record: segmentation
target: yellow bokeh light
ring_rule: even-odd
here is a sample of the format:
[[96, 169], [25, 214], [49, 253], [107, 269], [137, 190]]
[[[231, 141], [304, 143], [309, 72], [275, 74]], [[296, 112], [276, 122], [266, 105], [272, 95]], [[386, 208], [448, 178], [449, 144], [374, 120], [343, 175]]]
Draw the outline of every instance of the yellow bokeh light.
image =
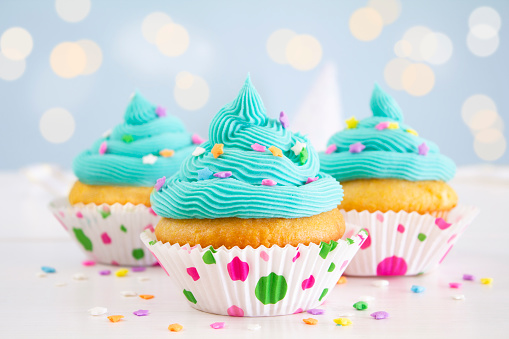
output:
[[76, 43], [70, 42], [63, 42], [56, 46], [52, 51], [50, 57], [50, 65], [54, 72], [59, 76], [65, 78], [72, 78], [78, 76], [84, 71], [87, 64], [87, 59], [86, 54], [82, 47]]
[[435, 80], [435, 76], [433, 70], [426, 64], [417, 63], [411, 65], [406, 68], [402, 75], [402, 80], [403, 88], [410, 94], [414, 96], [422, 96], [427, 94], [431, 91], [434, 86]]
[[174, 89], [174, 96], [178, 105], [184, 109], [189, 110], [196, 110], [202, 108], [208, 101], [210, 93], [208, 84], [202, 77], [186, 72], [180, 72], [176, 77], [176, 85]]
[[158, 48], [164, 55], [172, 57], [178, 56], [184, 53], [187, 49], [189, 45], [189, 36], [187, 31], [182, 25], [171, 23], [164, 26], [157, 32], [156, 39], [156, 44]]
[[293, 38], [298, 34], [289, 29], [279, 29], [270, 35], [267, 41], [266, 48], [269, 55], [274, 62], [281, 64], [287, 64], [288, 62], [286, 55], [286, 49], [289, 42]]
[[76, 42], [84, 51], [86, 55], [87, 62], [85, 67], [81, 74], [84, 75], [88, 75], [93, 73], [97, 71], [101, 65], [103, 57], [101, 49], [94, 41], [88, 40], [81, 40]]
[[314, 37], [305, 33], [304, 35], [298, 35], [291, 39], [286, 47], [286, 58], [291, 66], [298, 70], [305, 71], [315, 68], [320, 62], [322, 58], [322, 48], [320, 42]]
[[370, 0], [368, 3], [368, 7], [374, 8], [381, 16], [385, 25], [393, 23], [399, 16], [401, 12], [401, 4], [399, 0]]
[[349, 27], [351, 32], [354, 37], [362, 41], [369, 41], [373, 40], [379, 36], [382, 31], [384, 23], [382, 17], [378, 11], [373, 8], [369, 7], [365, 7], [359, 9], [354, 12], [350, 18], [349, 23]]
[[142, 33], [145, 39], [150, 43], [155, 44], [158, 31], [164, 26], [173, 23], [171, 19], [166, 13], [160, 12], [153, 12], [145, 17], [142, 23]]
[[395, 58], [389, 62], [386, 66], [384, 70], [384, 77], [388, 85], [392, 88], [396, 90], [403, 90], [404, 88], [402, 82], [402, 76], [404, 72], [412, 63], [406, 59], [400, 58]]
[[191, 73], [186, 71], [182, 71], [177, 74], [176, 79], [176, 86], [181, 89], [188, 89], [193, 85], [194, 81], [194, 77]]

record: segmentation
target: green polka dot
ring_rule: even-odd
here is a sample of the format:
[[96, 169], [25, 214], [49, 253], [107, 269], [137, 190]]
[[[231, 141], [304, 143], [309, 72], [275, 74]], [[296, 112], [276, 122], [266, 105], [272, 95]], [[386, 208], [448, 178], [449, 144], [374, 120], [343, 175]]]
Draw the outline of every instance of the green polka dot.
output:
[[107, 210], [104, 210], [100, 209], [99, 212], [101, 215], [103, 219], [105, 219], [109, 216], [111, 215], [111, 211]]
[[78, 240], [82, 245], [86, 251], [92, 251], [93, 249], [93, 245], [91, 241], [84, 233], [82, 229], [77, 228], [73, 228], [73, 231], [75, 235]]
[[189, 301], [192, 303], [196, 304], [197, 302], [197, 301], [194, 296], [192, 292], [190, 291], [188, 291], [184, 289], [183, 292], [183, 293], [188, 300]]
[[349, 244], [350, 245], [354, 243], [354, 241], [352, 239], [348, 238], [346, 238], [346, 240]]
[[124, 225], [120, 225], [120, 230], [125, 233], [127, 232], [127, 230], [125, 226]]
[[270, 304], [275, 304], [284, 298], [287, 292], [288, 286], [286, 280], [283, 275], [278, 275], [272, 272], [267, 276], [260, 278], [255, 288], [255, 295], [257, 299], [265, 305]]
[[301, 165], [303, 165], [307, 162], [309, 155], [307, 148], [303, 148], [300, 154], [299, 155], [299, 160]]
[[337, 247], [338, 243], [332, 240], [329, 244], [328, 244], [324, 242], [321, 243], [320, 246], [321, 249], [319, 255], [324, 259], [326, 259], [327, 255], [331, 252]]
[[368, 304], [367, 303], [363, 301], [360, 301], [353, 304], [353, 307], [357, 309], [358, 310], [366, 310], [368, 308]]
[[134, 141], [134, 139], [132, 135], [128, 134], [124, 134], [122, 137], [122, 141], [126, 143], [130, 143], [130, 142]]
[[153, 245], [157, 243], [156, 242], [155, 240], [153, 241], [149, 241], [149, 245]]
[[216, 264], [216, 261], [213, 255], [213, 254], [212, 250], [208, 250], [207, 253], [206, 251], [202, 257], [202, 258], [205, 264]]
[[331, 263], [330, 268], [329, 266], [328, 272], [333, 272], [335, 268], [335, 264], [333, 263]]
[[140, 248], [136, 249], [135, 248], [132, 252], [132, 256], [137, 260], [139, 260], [143, 258], [145, 254], [144, 255], [144, 250]]
[[325, 288], [322, 292], [321, 297], [320, 295], [319, 301], [320, 301], [325, 297], [328, 292], [328, 288]]
[[217, 251], [211, 246], [209, 246], [209, 250], [213, 253], [217, 253]]
[[421, 242], [425, 240], [427, 237], [425, 234], [421, 233], [419, 233], [418, 236], [418, 240], [422, 241]]

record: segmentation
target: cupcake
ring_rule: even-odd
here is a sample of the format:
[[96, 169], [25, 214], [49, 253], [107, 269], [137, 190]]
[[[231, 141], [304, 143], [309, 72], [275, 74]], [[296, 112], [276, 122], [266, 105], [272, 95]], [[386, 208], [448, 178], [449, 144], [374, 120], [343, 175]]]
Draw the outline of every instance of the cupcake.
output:
[[188, 132], [178, 118], [168, 115], [163, 107], [153, 105], [137, 91], [132, 97], [124, 116], [124, 123], [118, 125], [93, 144], [91, 148], [78, 155], [73, 161], [73, 169], [78, 179], [71, 190], [68, 199], [61, 199], [52, 203], [51, 208], [64, 227], [85, 251], [89, 259], [108, 264], [129, 265], [147, 265], [155, 263], [155, 259], [146, 253], [139, 239], [139, 234], [144, 228], [152, 230], [159, 219], [150, 206], [150, 192], [159, 177], [175, 173], [185, 157], [194, 150], [193, 141], [199, 139]]
[[140, 236], [172, 278], [176, 280], [192, 307], [208, 312], [236, 316], [255, 316], [288, 314], [312, 308], [322, 303], [328, 292], [335, 284], [367, 234], [363, 233], [348, 240], [340, 240], [345, 230], [345, 223], [337, 207], [343, 196], [340, 184], [330, 176], [319, 172], [318, 154], [305, 136], [290, 131], [286, 115], [282, 112], [278, 120], [267, 117], [262, 101], [248, 77], [237, 98], [218, 112], [209, 126], [209, 141], [198, 147], [183, 163], [179, 172], [154, 189], [151, 198], [153, 210], [162, 217], [155, 230], [155, 234], [146, 231]]
[[392, 97], [375, 84], [370, 103], [373, 116], [359, 121], [354, 116], [346, 121], [347, 128], [337, 133], [330, 138], [326, 152], [320, 155], [321, 170], [331, 175], [342, 183], [345, 196], [340, 207], [347, 222], [365, 228], [370, 235], [359, 254], [346, 273], [353, 275], [411, 275], [430, 271], [442, 261], [466, 226], [476, 214], [476, 209], [469, 207], [456, 207], [458, 202], [457, 193], [446, 183], [454, 176], [456, 167], [453, 161], [440, 153], [438, 145], [419, 136], [416, 130], [404, 124], [401, 109]]

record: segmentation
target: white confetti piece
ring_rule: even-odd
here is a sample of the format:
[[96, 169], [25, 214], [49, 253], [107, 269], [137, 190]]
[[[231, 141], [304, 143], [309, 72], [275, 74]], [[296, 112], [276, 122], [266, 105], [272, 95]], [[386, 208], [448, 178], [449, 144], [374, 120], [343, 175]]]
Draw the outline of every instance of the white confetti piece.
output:
[[80, 281], [83, 280], [87, 280], [88, 278], [85, 274], [81, 273], [75, 273], [72, 278], [74, 279], [72, 280], [76, 280]]
[[255, 331], [261, 329], [261, 326], [258, 324], [251, 324], [247, 326], [248, 330]]
[[67, 285], [67, 283], [65, 282], [59, 282], [55, 283], [55, 286], [58, 287], [62, 287]]
[[137, 296], [137, 293], [133, 291], [123, 291], [122, 290], [121, 295], [127, 297], [132, 297]]
[[103, 307], [94, 307], [88, 310], [88, 311], [90, 315], [95, 316], [103, 315], [103, 314], [107, 313], [107, 308]]
[[142, 277], [138, 277], [138, 281], [141, 282], [149, 281], [150, 279], [149, 277], [143, 276]]
[[105, 138], [107, 138], [111, 135], [112, 131], [113, 130], [109, 129], [103, 133], [102, 136]]
[[465, 296], [463, 295], [454, 295], [451, 297], [455, 300], [464, 300], [465, 298]]
[[341, 318], [346, 318], [355, 316], [355, 314], [353, 313], [342, 313], [342, 314], [338, 316]]
[[384, 287], [389, 285], [389, 281], [387, 280], [374, 280], [372, 283], [373, 286], [380, 287]]
[[41, 278], [43, 278], [47, 276], [46, 273], [42, 272], [38, 272], [37, 274], [36, 272], [36, 277]]
[[200, 147], [196, 147], [194, 151], [192, 153], [193, 156], [198, 156], [202, 154], [206, 151], [205, 148]]
[[359, 299], [359, 301], [363, 301], [368, 302], [373, 301], [375, 298], [371, 296], [360, 296]]

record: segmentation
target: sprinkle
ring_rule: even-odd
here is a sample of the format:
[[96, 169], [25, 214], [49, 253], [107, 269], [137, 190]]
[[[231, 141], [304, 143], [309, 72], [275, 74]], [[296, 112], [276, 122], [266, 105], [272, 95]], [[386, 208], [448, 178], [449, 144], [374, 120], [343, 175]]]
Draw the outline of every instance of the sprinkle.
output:
[[412, 134], [416, 136], [418, 136], [417, 130], [416, 132], [414, 129], [406, 129], [405, 131], [408, 133]]
[[346, 318], [355, 316], [355, 314], [353, 313], [342, 313], [344, 314], [340, 314], [341, 319], [342, 318]]
[[37, 274], [36, 272], [36, 277], [41, 278], [43, 278], [47, 276], [46, 273], [42, 272], [38, 272]]
[[139, 309], [141, 310], [134, 311], [133, 314], [137, 316], [147, 316], [149, 314], [149, 310], [145, 310]]
[[88, 310], [88, 311], [90, 315], [95, 316], [103, 315], [103, 314], [107, 313], [107, 308], [103, 307], [95, 307]]
[[375, 298], [371, 296], [362, 296], [358, 298], [360, 299], [358, 300], [368, 302], [370, 301], [373, 301]]
[[213, 153], [214, 158], [217, 158], [224, 153], [223, 148], [224, 148], [224, 144], [215, 144], [211, 151], [212, 155]]
[[469, 274], [464, 274], [463, 276], [463, 280], [471, 281], [475, 280], [475, 277], [473, 275]]
[[78, 273], [74, 274], [72, 278], [75, 280], [79, 281], [83, 280], [87, 280], [88, 278], [87, 276], [82, 273]]
[[166, 177], [164, 176], [161, 178], [157, 179], [156, 184], [155, 183], [154, 187], [156, 191], [160, 191], [163, 186], [164, 186], [166, 179]]
[[487, 285], [491, 285], [493, 281], [493, 279], [491, 278], [481, 278], [480, 280], [481, 284]]
[[269, 149], [269, 151], [274, 155], [272, 156], [283, 157], [283, 153], [282, 153], [281, 149], [278, 148], [274, 146], [270, 146]]
[[418, 154], [421, 155], [426, 156], [428, 154], [429, 148], [424, 141], [423, 143], [418, 146]]
[[318, 322], [318, 320], [313, 318], [305, 318], [307, 319], [303, 319], [303, 321], [305, 324], [312, 325], [316, 325]]
[[346, 284], [347, 282], [347, 278], [343, 276], [341, 277], [340, 277], [337, 283], [338, 284]]
[[170, 330], [172, 332], [178, 332], [182, 330], [183, 328], [183, 326], [177, 323], [173, 324], [171, 324], [168, 326], [168, 330]]
[[460, 283], [454, 282], [450, 282], [452, 283], [449, 283], [449, 287], [452, 288], [453, 288], [457, 289], [461, 287], [463, 285]]
[[289, 123], [288, 118], [286, 115], [282, 110], [280, 113], [279, 120], [282, 125], [285, 129], [289, 127]]
[[247, 329], [253, 331], [255, 331], [261, 329], [261, 326], [258, 324], [250, 324], [252, 325], [248, 325]]
[[105, 141], [103, 142], [102, 142], [100, 146], [98, 151], [100, 155], [102, 155], [106, 153], [107, 149], [107, 142]]
[[93, 266], [97, 263], [94, 261], [90, 260], [86, 260], [82, 262], [82, 265], [85, 266]]
[[109, 138], [110, 134], [111, 136], [112, 130], [110, 129], [107, 130], [101, 135], [105, 138]]
[[387, 280], [374, 280], [373, 282], [372, 280], [372, 285], [376, 287], [384, 287], [389, 285], [389, 281]]
[[201, 137], [197, 134], [196, 133], [192, 135], [191, 139], [193, 144], [201, 144], [205, 142], [206, 140]]
[[143, 276], [142, 277], [138, 277], [138, 281], [141, 282], [149, 281], [150, 279], [150, 278]]
[[231, 176], [232, 176], [232, 172], [230, 171], [221, 171], [223, 172], [218, 172], [214, 174], [214, 177], [221, 178], [227, 178]]
[[131, 270], [133, 272], [142, 272], [146, 271], [146, 267], [142, 266], [138, 266], [136, 267], [132, 267]]
[[42, 266], [41, 269], [43, 272], [48, 273], [54, 273], [56, 272], [55, 268], [47, 266]]
[[306, 148], [303, 148], [299, 156], [300, 164], [303, 165], [307, 162], [309, 156], [308, 152]]
[[175, 153], [175, 151], [173, 150], [168, 149], [164, 149], [160, 151], [159, 150], [159, 155], [163, 157], [172, 157]]
[[146, 300], [152, 299], [155, 297], [152, 295], [139, 295], [139, 297]]
[[262, 185], [270, 186], [274, 186], [277, 185], [277, 182], [271, 179], [263, 179], [262, 181]]
[[306, 180], [306, 184], [308, 184], [312, 182], [314, 182], [318, 180], [318, 176], [313, 178], [312, 177], [308, 177], [307, 182]]
[[366, 147], [360, 142], [356, 142], [358, 143], [351, 144], [349, 147], [349, 152], [352, 153], [359, 153], [363, 151]]
[[210, 178], [210, 176], [214, 173], [207, 167], [206, 167], [202, 169], [197, 171], [198, 175], [198, 180], [206, 180]]
[[120, 321], [120, 320], [125, 317], [122, 315], [112, 315], [107, 317], [110, 321], [111, 322], [115, 323]]
[[148, 155], [142, 157], [142, 160], [143, 164], [148, 164], [153, 165], [158, 159], [158, 157], [152, 154], [148, 154]]
[[199, 147], [196, 147], [194, 151], [192, 153], [193, 156], [198, 156], [202, 154], [206, 151], [206, 149], [198, 146]]
[[128, 274], [128, 270], [126, 269], [120, 269], [116, 271], [115, 274], [118, 277], [124, 277]]
[[296, 156], [300, 155], [300, 154], [305, 147], [306, 149], [306, 144], [301, 142], [297, 140], [294, 146], [292, 147], [291, 148], [292, 152], [293, 150]]
[[134, 291], [122, 291], [120, 292], [122, 296], [127, 297], [132, 297], [137, 296], [137, 293]]
[[388, 128], [389, 124], [389, 122], [382, 122], [378, 124], [375, 127], [376, 129], [380, 131]]
[[390, 122], [387, 128], [390, 129], [399, 129], [399, 124], [396, 122]]
[[425, 291], [425, 287], [416, 285], [412, 285], [411, 290], [412, 292], [417, 293], [421, 293]]
[[160, 117], [166, 117], [167, 113], [166, 115], [166, 110], [165, 108], [161, 106], [157, 106], [156, 111], [155, 109], [155, 113], [159, 116], [158, 117], [162, 118]]
[[124, 134], [122, 137], [122, 141], [126, 143], [130, 143], [134, 141], [134, 139], [132, 135], [128, 134]]
[[210, 324], [210, 327], [214, 329], [220, 329], [224, 328], [225, 324], [224, 322], [217, 322]]
[[346, 318], [338, 318], [333, 320], [337, 325], [346, 326], [352, 325], [352, 321], [350, 319]]
[[334, 144], [332, 144], [328, 146], [325, 152], [326, 154], [330, 154], [333, 153], [337, 150], [337, 146]]
[[325, 310], [321, 309], [310, 309], [306, 312], [313, 315], [321, 315], [325, 313]]
[[102, 275], [110, 275], [111, 273], [111, 271], [109, 270], [103, 270], [99, 271], [99, 274]]
[[465, 296], [463, 295], [454, 295], [453, 294], [452, 299], [457, 300], [464, 300], [465, 298]]
[[254, 151], [262, 152], [265, 152], [266, 151], [266, 147], [257, 143], [256, 143], [252, 145], [251, 146]]
[[359, 122], [355, 117], [356, 116], [352, 116], [352, 117], [346, 120], [345, 121], [348, 130], [349, 129], [353, 129], [357, 127]]
[[378, 311], [371, 314], [369, 315], [372, 317], [377, 320], [381, 320], [384, 319], [389, 318], [389, 313], [384, 311]]
[[67, 283], [65, 282], [59, 282], [55, 283], [55, 286], [58, 287], [62, 287], [67, 285]]
[[368, 308], [368, 304], [367, 303], [363, 301], [361, 301], [354, 303], [353, 306], [355, 308], [358, 310], [364, 310]]

